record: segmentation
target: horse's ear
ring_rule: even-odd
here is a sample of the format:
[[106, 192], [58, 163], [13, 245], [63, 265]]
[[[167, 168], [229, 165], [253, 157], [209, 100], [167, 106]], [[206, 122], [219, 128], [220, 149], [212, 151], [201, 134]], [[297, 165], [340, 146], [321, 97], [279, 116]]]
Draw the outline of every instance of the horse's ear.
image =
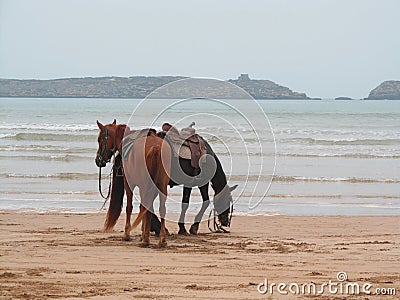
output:
[[105, 127], [103, 126], [105, 125], [101, 124], [98, 120], [96, 121], [99, 128], [101, 130]]
[[235, 190], [238, 186], [237, 184], [231, 187], [229, 187], [229, 188], [231, 192]]
[[116, 120], [115, 118], [112, 124], [115, 125], [116, 125]]

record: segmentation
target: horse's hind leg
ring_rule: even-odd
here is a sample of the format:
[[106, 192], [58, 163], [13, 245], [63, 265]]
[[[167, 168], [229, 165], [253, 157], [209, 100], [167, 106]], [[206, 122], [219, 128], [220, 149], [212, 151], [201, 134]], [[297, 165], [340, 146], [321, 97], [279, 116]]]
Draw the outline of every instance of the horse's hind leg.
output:
[[199, 225], [204, 214], [210, 203], [208, 192], [208, 188], [209, 184], [207, 183], [206, 185], [199, 187], [201, 195], [203, 200], [201, 209], [195, 217], [195, 221], [194, 222], [190, 228], [190, 234], [196, 235], [198, 231]]
[[166, 215], [166, 206], [167, 194], [166, 196], [167, 191], [167, 187], [165, 187], [165, 190], [159, 192], [159, 202], [160, 200], [159, 206], [159, 210], [161, 222], [160, 238], [159, 245], [161, 247], [166, 247], [167, 244], [166, 239], [165, 217]]
[[150, 228], [151, 212], [143, 205], [141, 205], [140, 207], [140, 211], [141, 213], [144, 209], [146, 211], [144, 216], [142, 220], [142, 234], [140, 246], [143, 247], [148, 247], [150, 244]]
[[142, 241], [141, 246], [144, 247], [148, 247], [150, 244], [150, 224], [152, 216], [152, 215], [151, 211], [147, 210], [147, 212], [143, 219], [144, 224], [143, 226]]
[[186, 212], [189, 206], [189, 202], [192, 188], [186, 187], [184, 187], [183, 190], [183, 194], [181, 208], [181, 212], [178, 223], [179, 227], [179, 231], [178, 234], [183, 235], [188, 235], [188, 232], [186, 231], [184, 223], [185, 223], [185, 218]]
[[152, 216], [152, 212], [153, 202], [156, 194], [155, 193], [154, 189], [150, 188], [144, 188], [140, 190], [141, 202], [141, 211], [142, 209], [146, 210], [146, 213], [143, 218], [142, 223], [142, 240], [141, 245], [142, 247], [146, 247], [150, 245], [150, 224]]
[[131, 220], [132, 208], [132, 204], [133, 192], [127, 184], [125, 186], [129, 188], [125, 188], [127, 198], [126, 215], [126, 219], [124, 235], [124, 239], [125, 241], [129, 241], [130, 239], [130, 234]]
[[[140, 209], [139, 214], [145, 213], [143, 214], [145, 214], [141, 221], [142, 223], [141, 227], [142, 231], [141, 240], [141, 246], [148, 246], [149, 244], [149, 237], [147, 237], [147, 243], [145, 242], [146, 240], [145, 236], [146, 228], [147, 215], [147, 210], [144, 205], [140, 204]], [[146, 212], [144, 212], [145, 210]]]

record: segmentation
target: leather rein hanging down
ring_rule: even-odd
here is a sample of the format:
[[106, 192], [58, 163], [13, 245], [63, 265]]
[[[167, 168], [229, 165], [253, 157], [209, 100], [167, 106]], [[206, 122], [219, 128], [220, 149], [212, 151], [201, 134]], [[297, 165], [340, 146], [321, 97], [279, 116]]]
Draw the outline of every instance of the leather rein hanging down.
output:
[[[96, 156], [99, 160], [101, 165], [104, 163], [105, 164], [111, 161], [111, 157], [115, 157], [116, 143], [116, 136], [114, 136], [114, 140], [113, 149], [109, 150], [107, 146], [108, 144], [108, 126], [105, 126], [105, 128], [101, 138], [102, 138], [103, 146], [100, 151], [100, 153]], [[109, 183], [107, 195], [105, 197], [102, 191], [101, 182], [101, 171], [102, 167], [100, 165], [99, 170], [99, 192], [101, 196], [105, 200], [100, 210], [102, 210], [105, 206], [110, 197], [111, 191], [112, 179], [112, 175], [113, 169], [112, 167], [109, 176]], [[104, 160], [103, 157], [104, 153], [105, 154], [107, 158], [111, 152], [111, 156], [108, 160]]]
[[[228, 233], [230, 232], [221, 226], [217, 218], [218, 216], [214, 207], [210, 210], [208, 221], [208, 227], [211, 232], [219, 232]], [[227, 227], [230, 227], [233, 213], [233, 201], [231, 201], [230, 210], [231, 214], [230, 212], [229, 222]], [[213, 219], [213, 225], [211, 228], [211, 221], [209, 220]]]
[[109, 183], [107, 195], [105, 197], [102, 191], [101, 182], [101, 167], [99, 167], [99, 192], [102, 198], [105, 199], [100, 209], [101, 211], [104, 208], [107, 202], [110, 198], [111, 190], [112, 180], [112, 176], [113, 169], [111, 169], [109, 176]]

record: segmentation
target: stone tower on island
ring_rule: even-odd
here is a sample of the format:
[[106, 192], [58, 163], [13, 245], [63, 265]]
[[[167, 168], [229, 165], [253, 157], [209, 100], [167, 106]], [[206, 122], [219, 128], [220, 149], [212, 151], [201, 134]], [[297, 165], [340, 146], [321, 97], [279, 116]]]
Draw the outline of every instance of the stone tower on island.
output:
[[251, 81], [250, 80], [250, 79], [248, 74], [240, 74], [239, 78], [238, 76], [238, 81], [243, 82]]

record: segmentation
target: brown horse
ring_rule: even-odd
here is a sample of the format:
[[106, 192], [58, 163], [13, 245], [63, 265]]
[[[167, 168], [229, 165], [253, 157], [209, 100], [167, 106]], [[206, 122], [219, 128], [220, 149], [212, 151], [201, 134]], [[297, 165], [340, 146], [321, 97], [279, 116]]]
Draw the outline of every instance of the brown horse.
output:
[[[169, 176], [171, 165], [171, 150], [168, 144], [151, 130], [147, 130], [146, 134], [138, 135], [134, 140], [131, 148], [128, 152], [124, 154], [124, 162], [121, 164], [125, 190], [127, 196], [126, 219], [124, 236], [125, 240], [130, 240], [130, 231], [139, 225], [142, 220], [142, 246], [149, 246], [150, 224], [152, 215], [151, 211], [155, 197], [159, 195], [159, 210], [161, 221], [160, 241], [159, 246], [165, 247], [166, 243], [165, 216], [166, 212], [167, 186], [170, 180]], [[111, 124], [104, 125], [97, 121], [100, 132], [98, 138], [99, 147], [95, 161], [98, 167], [103, 167], [109, 162], [117, 150], [122, 155], [123, 147], [123, 139], [130, 130], [126, 125], [117, 125], [116, 120]], [[104, 227], [105, 232], [112, 229], [120, 215], [122, 203], [116, 205], [111, 202]], [[140, 211], [137, 217], [131, 226], [130, 218], [132, 210], [132, 203], [133, 191], [136, 186], [139, 187], [141, 200]]]

